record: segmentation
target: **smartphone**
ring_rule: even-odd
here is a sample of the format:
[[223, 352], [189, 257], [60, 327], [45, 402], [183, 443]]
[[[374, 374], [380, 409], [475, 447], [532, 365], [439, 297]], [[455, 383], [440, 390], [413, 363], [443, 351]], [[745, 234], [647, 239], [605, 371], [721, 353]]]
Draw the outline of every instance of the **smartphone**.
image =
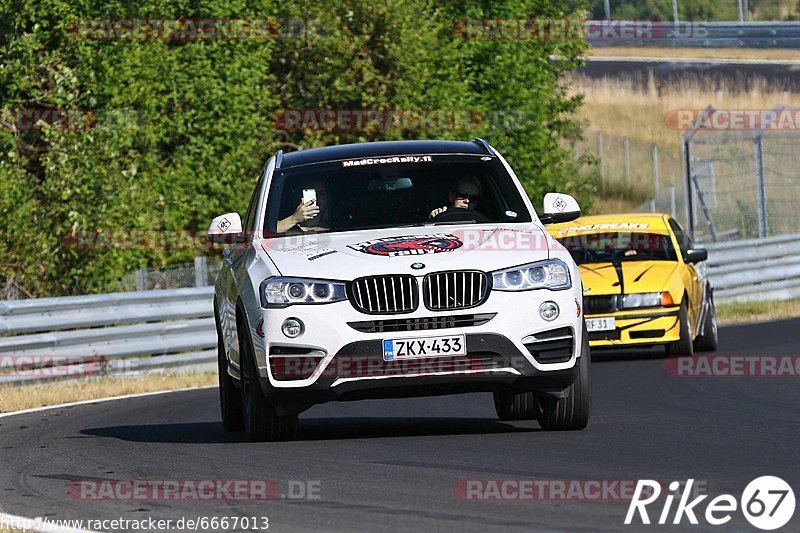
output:
[[313, 201], [313, 205], [316, 205], [317, 199], [316, 189], [304, 189], [303, 191], [302, 202], [305, 204], [309, 202], [309, 201]]

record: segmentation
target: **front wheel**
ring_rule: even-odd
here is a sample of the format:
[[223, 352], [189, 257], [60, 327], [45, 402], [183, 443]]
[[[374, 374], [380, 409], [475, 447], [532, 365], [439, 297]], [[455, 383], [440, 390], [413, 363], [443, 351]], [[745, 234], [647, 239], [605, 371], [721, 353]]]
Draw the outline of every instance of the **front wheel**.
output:
[[579, 371], [575, 381], [569, 388], [566, 397], [557, 399], [544, 396], [539, 396], [539, 404], [542, 411], [538, 421], [543, 430], [582, 430], [588, 425], [591, 411], [590, 364], [590, 353], [588, 339], [588, 334], [584, 325], [581, 354], [578, 359]]
[[688, 311], [687, 296], [684, 297], [680, 307], [678, 320], [679, 326], [679, 340], [666, 345], [666, 351], [668, 356], [693, 356], [694, 354], [692, 334]]
[[694, 347], [698, 351], [703, 351], [712, 352], [717, 350], [718, 346], [718, 329], [715, 310], [715, 306], [713, 301], [713, 297], [709, 294], [708, 301], [708, 310], [703, 325], [702, 331], [695, 341]]
[[503, 391], [493, 393], [496, 412], [499, 419], [504, 421], [519, 420], [534, 420], [538, 418], [540, 413], [538, 400], [535, 392], [516, 393]]
[[247, 334], [242, 334], [240, 328], [240, 336], [242, 376], [242, 407], [245, 433], [250, 441], [274, 441], [291, 440], [296, 437], [298, 426], [298, 414], [279, 416], [273, 405], [268, 402], [262, 391], [258, 376], [252, 344]]
[[239, 432], [244, 430], [244, 422], [243, 417], [241, 392], [236, 386], [228, 371], [228, 365], [221, 338], [218, 338], [218, 363], [221, 416], [224, 429], [229, 432]]

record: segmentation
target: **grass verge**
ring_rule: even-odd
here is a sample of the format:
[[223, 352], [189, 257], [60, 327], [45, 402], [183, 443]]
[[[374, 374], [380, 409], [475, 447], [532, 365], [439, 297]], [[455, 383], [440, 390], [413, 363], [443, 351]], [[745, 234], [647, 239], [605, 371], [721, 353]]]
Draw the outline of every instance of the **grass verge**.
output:
[[53, 383], [26, 385], [0, 385], [0, 412], [8, 412], [31, 408], [85, 400], [89, 400], [122, 395], [215, 385], [217, 381], [217, 375], [213, 372], [206, 373], [149, 375], [138, 377], [104, 377]]
[[644, 47], [604, 46], [591, 49], [590, 57], [640, 57], [673, 58], [722, 59], [783, 61], [788, 60], [800, 60], [800, 51], [791, 49], [766, 49], [732, 48], [709, 49], [703, 48], [661, 47]]
[[789, 318], [800, 317], [800, 298], [783, 301], [757, 302], [739, 302], [716, 304], [716, 311], [719, 324], [730, 324], [760, 322]]

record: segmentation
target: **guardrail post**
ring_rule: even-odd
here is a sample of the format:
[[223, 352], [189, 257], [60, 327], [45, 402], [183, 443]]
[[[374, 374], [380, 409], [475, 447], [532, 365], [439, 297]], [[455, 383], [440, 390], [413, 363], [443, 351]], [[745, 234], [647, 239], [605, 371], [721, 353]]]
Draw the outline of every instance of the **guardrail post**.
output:
[[756, 186], [758, 221], [758, 234], [760, 238], [765, 238], [768, 233], [768, 220], [767, 203], [765, 187], [763, 160], [763, 151], [762, 134], [757, 134], [754, 138], [754, 165], [756, 182]]
[[194, 262], [195, 284], [198, 287], [208, 286], [208, 277], [207, 258], [204, 256], [199, 256], [194, 258]]
[[136, 291], [143, 291], [147, 290], [147, 269], [137, 269], [135, 273], [136, 287]]

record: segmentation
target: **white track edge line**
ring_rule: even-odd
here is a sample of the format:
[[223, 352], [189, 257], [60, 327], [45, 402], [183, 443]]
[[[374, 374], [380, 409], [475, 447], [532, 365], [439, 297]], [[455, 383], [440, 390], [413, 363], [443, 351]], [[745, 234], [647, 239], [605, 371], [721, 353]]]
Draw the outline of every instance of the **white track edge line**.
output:
[[0, 413], [0, 419], [18, 415], [41, 412], [51, 410], [76, 406], [104, 403], [112, 401], [136, 398], [160, 395], [173, 393], [208, 389], [218, 387], [215, 385], [208, 385], [210, 386], [184, 388], [131, 394], [71, 402], [61, 404], [46, 406], [32, 408], [4, 413]]

